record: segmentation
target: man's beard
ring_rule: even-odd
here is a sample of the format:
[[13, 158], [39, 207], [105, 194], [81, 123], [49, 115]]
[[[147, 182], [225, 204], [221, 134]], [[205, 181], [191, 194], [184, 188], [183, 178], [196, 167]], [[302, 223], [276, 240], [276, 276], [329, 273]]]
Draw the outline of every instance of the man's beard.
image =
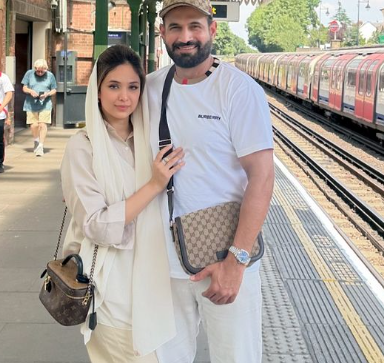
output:
[[[173, 61], [178, 66], [182, 68], [192, 68], [200, 64], [204, 61], [210, 56], [212, 48], [212, 40], [208, 40], [204, 45], [198, 41], [191, 41], [184, 43], [179, 42], [175, 43], [171, 46], [166, 45], [165, 43], [168, 54]], [[182, 53], [176, 54], [177, 48], [184, 46], [190, 46], [192, 45], [196, 46], [197, 52], [194, 54], [186, 53]]]

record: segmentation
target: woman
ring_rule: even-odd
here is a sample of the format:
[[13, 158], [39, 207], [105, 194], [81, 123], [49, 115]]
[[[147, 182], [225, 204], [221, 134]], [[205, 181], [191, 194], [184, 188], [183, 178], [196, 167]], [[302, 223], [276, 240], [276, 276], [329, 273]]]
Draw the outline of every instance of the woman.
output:
[[91, 74], [86, 97], [86, 118], [87, 130], [79, 132], [70, 139], [67, 145], [61, 168], [62, 184], [65, 201], [73, 217], [70, 223], [64, 245], [64, 254], [80, 253], [86, 270], [89, 275], [95, 243], [98, 247], [94, 274], [95, 290], [95, 304], [98, 323], [93, 333], [88, 327], [88, 320], [81, 328], [90, 358], [93, 363], [133, 362], [148, 363], [158, 362], [154, 350], [175, 335], [175, 330], [166, 251], [159, 206], [156, 196], [163, 191], [170, 177], [184, 165], [182, 149], [175, 149], [167, 158], [163, 158], [169, 147], [159, 152], [153, 163], [149, 143], [147, 100], [144, 90], [145, 77], [139, 57], [126, 46], [115, 45], [101, 54]]

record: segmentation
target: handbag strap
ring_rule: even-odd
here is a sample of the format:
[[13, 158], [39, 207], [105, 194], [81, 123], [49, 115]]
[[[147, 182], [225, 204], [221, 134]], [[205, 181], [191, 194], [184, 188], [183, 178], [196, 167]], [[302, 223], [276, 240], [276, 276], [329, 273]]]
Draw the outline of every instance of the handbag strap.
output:
[[[165, 80], [162, 95], [161, 115], [160, 119], [159, 128], [159, 148], [160, 150], [168, 145], [172, 144], [166, 113], [167, 101], [169, 95], [172, 82], [176, 69], [174, 64], [169, 70]], [[173, 200], [174, 186], [173, 175], [169, 181], [167, 187], [168, 204], [169, 214], [169, 218], [170, 226], [172, 226], [173, 216]], [[173, 151], [170, 149], [164, 156], [163, 159]]]
[[[93, 285], [93, 278], [96, 261], [98, 249], [99, 246], [96, 243], [94, 249], [92, 262], [89, 279], [88, 287], [88, 291], [90, 294], [91, 290], [91, 285]], [[68, 207], [66, 206], [64, 210], [63, 218], [62, 221], [59, 233], [58, 240], [56, 247], [56, 249], [54, 255], [54, 260], [57, 260], [58, 253], [60, 246], [61, 242], [62, 234], [64, 228]]]
[[54, 255], [54, 260], [57, 260], [58, 253], [60, 246], [62, 234], [65, 223], [65, 221], [67, 213], [67, 205], [65, 208], [59, 233], [58, 240], [56, 247], [56, 249]]
[[[170, 91], [172, 83], [176, 70], [176, 66], [174, 64], [169, 70], [164, 83], [162, 94], [162, 98], [161, 113], [159, 127], [159, 148], [160, 150], [166, 146], [172, 144], [172, 141], [168, 124], [166, 112], [167, 105], [167, 101]], [[168, 204], [169, 214], [169, 219], [170, 227], [172, 230], [173, 220], [173, 215], [174, 205], [173, 201], [174, 187], [174, 180], [172, 175], [169, 181], [167, 187]], [[213, 64], [209, 70], [205, 72], [205, 76], [208, 77], [211, 75], [215, 68], [217, 68], [220, 62], [218, 58], [214, 58]], [[163, 159], [170, 154], [173, 150], [169, 150], [164, 156]]]
[[[99, 245], [95, 244], [93, 255], [92, 263], [90, 273], [88, 286], [86, 296], [91, 297], [93, 292], [93, 280], [94, 272], [97, 256], [98, 249]], [[68, 209], [66, 205], [64, 212], [57, 243], [56, 248], [54, 255], [54, 260], [57, 260], [58, 252], [60, 247], [63, 229], [64, 229], [65, 221]], [[86, 137], [89, 142], [90, 140], [87, 134], [86, 133], [85, 136]], [[86, 302], [86, 297], [84, 301]]]

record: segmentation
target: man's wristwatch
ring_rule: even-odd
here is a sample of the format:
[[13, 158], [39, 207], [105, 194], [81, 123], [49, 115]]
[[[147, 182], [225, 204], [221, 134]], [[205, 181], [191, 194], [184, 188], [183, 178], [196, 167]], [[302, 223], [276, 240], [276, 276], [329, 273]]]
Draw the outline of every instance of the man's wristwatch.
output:
[[246, 266], [248, 265], [251, 259], [250, 260], [249, 254], [246, 250], [240, 249], [234, 246], [232, 246], [229, 248], [229, 252], [231, 252], [235, 257], [238, 263], [243, 265]]

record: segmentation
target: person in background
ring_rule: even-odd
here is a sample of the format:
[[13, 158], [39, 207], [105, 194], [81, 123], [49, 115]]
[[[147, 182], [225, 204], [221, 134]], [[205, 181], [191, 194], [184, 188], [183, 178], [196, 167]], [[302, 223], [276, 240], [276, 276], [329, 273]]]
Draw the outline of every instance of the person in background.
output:
[[34, 69], [28, 70], [24, 76], [21, 82], [23, 85], [23, 92], [27, 94], [24, 104], [23, 109], [27, 114], [27, 124], [30, 125], [34, 141], [34, 152], [36, 156], [44, 156], [44, 144], [47, 134], [47, 125], [51, 124], [52, 102], [51, 98], [56, 92], [57, 86], [55, 77], [48, 69], [47, 62], [43, 59], [37, 59], [34, 64]]
[[8, 108], [7, 106], [11, 100], [13, 95], [14, 89], [10, 80], [8, 76], [4, 73], [0, 72], [0, 173], [4, 173], [4, 164], [3, 166], [5, 155], [5, 150], [4, 129], [5, 125], [10, 125], [11, 121], [8, 115]]
[[161, 160], [170, 147], [159, 152], [153, 162], [149, 141], [148, 107], [144, 90], [145, 77], [139, 56], [127, 46], [115, 45], [104, 51], [100, 56], [91, 74], [86, 97], [86, 131], [82, 130], [69, 139], [62, 162], [61, 175], [64, 198], [72, 217], [65, 240], [63, 250], [65, 255], [79, 252], [89, 277], [93, 253], [97, 245], [94, 280], [95, 284], [95, 305], [98, 323], [93, 333], [88, 327], [88, 322], [81, 328], [89, 355], [92, 363], [157, 363], [155, 349], [176, 335], [165, 239], [157, 197], [165, 188], [171, 176], [184, 166], [182, 148], [175, 149], [166, 160]]
[[[166, 192], [161, 195], [164, 226], [166, 232], [171, 270], [171, 282], [177, 327], [177, 336], [159, 348], [157, 354], [160, 363], [193, 363], [196, 353], [196, 339], [201, 321], [207, 333], [211, 363], [260, 363], [262, 355], [260, 260], [247, 269], [250, 252], [268, 211], [274, 185], [273, 141], [271, 119], [265, 94], [259, 85], [250, 77], [231, 65], [212, 56], [212, 43], [216, 34], [217, 25], [212, 16], [212, 8], [208, 0], [164, 0], [160, 16], [163, 20], [160, 31], [168, 52], [176, 67], [167, 103], [167, 116], [172, 142], [175, 147], [184, 147], [186, 166], [174, 176], [174, 217], [228, 202], [241, 202], [240, 218], [233, 243], [226, 258], [222, 261], [209, 266], [190, 278], [183, 270], [177, 257], [169, 228]], [[148, 101], [150, 108], [150, 129], [153, 154], [159, 149], [159, 127], [164, 81], [170, 67], [165, 67], [147, 76]]]

